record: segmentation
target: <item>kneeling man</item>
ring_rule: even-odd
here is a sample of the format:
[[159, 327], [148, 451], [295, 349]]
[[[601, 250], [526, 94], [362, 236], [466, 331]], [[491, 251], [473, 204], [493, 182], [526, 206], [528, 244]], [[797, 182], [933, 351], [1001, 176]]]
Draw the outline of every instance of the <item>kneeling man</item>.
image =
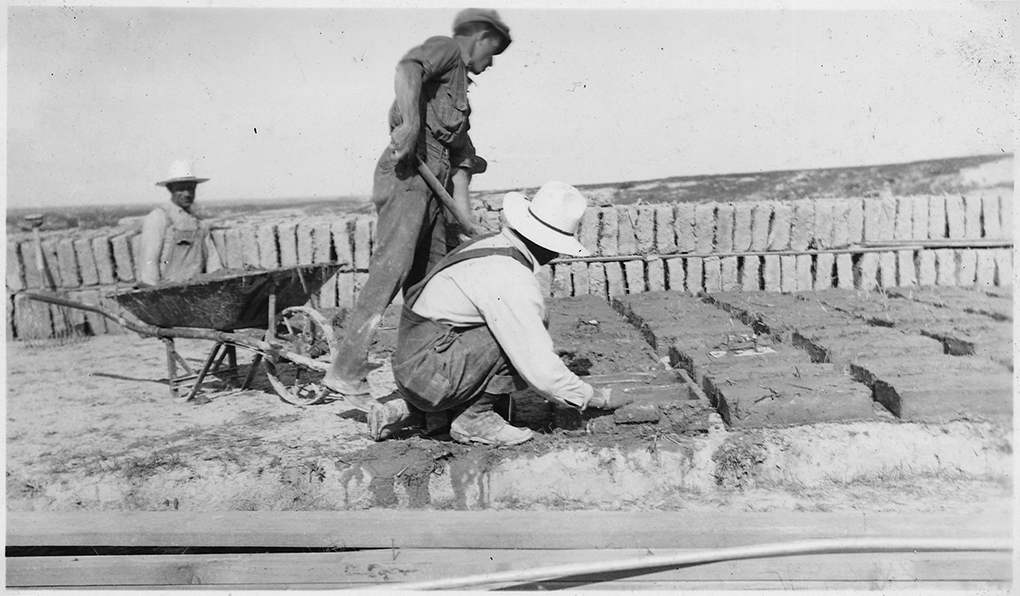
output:
[[545, 303], [536, 272], [558, 255], [587, 256], [591, 254], [573, 237], [588, 203], [578, 190], [564, 183], [550, 182], [541, 187], [532, 201], [520, 193], [507, 193], [503, 206], [507, 226], [499, 233], [465, 243], [439, 261], [426, 278], [406, 292], [392, 368], [402, 398], [373, 406], [368, 414], [370, 434], [377, 440], [421, 417], [422, 412], [452, 411], [451, 435], [457, 442], [515, 446], [533, 437], [530, 429], [511, 426], [492, 408], [496, 400], [528, 385], [549, 401], [578, 409], [610, 407], [609, 389], [595, 389], [569, 370], [555, 353], [548, 329]]

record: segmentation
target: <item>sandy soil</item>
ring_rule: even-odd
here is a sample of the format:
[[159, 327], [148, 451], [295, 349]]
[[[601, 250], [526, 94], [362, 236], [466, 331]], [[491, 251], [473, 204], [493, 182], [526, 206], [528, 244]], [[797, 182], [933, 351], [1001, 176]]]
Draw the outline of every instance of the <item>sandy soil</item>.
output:
[[[681, 450], [706, 442], [701, 431], [686, 433], [655, 425], [616, 426], [601, 433], [545, 428], [540, 416], [525, 424], [541, 430], [536, 440], [515, 448], [464, 447], [448, 440], [416, 437], [375, 444], [368, 438], [364, 415], [339, 401], [299, 408], [278, 399], [261, 370], [251, 390], [214, 392], [198, 404], [177, 402], [169, 395], [163, 344], [158, 340], [130, 335], [96, 337], [74, 343], [7, 343], [7, 506], [9, 510], [306, 510], [374, 506], [400, 506], [428, 496], [427, 483], [442, 462], [469, 462], [484, 468], [512, 458], [530, 458], [535, 466], [556, 466], [556, 454], [571, 450], [573, 460], [592, 460], [591, 488], [601, 487], [608, 449], [629, 448], [654, 455], [657, 450]], [[775, 483], [762, 474], [755, 480], [749, 472], [756, 462], [732, 450], [743, 443], [730, 441], [728, 451], [736, 480], [715, 490], [653, 495], [623, 505], [608, 499], [606, 508], [740, 510], [967, 510], [976, 505], [1008, 511], [1011, 483], [1007, 474], [914, 471], [895, 465], [849, 479], [837, 477], [820, 484]], [[593, 374], [616, 373], [633, 365], [642, 372], [663, 366], [634, 330], [613, 323], [611, 311], [577, 314], [575, 304], [567, 302], [553, 312], [552, 324], [561, 330], [566, 361]], [[907, 441], [938, 441], [942, 434], [964, 444], [993, 443], [992, 430], [968, 424], [932, 430], [903, 424], [871, 428], [877, 442], [866, 453], [894, 452]], [[833, 459], [842, 451], [834, 446], [871, 427], [848, 430], [836, 424], [777, 431], [776, 438], [754, 438], [760, 444], [790, 439], [799, 444], [834, 447]], [[372, 357], [384, 365], [369, 376], [374, 396], [383, 398], [394, 390], [387, 360], [394, 338], [395, 317], [389, 312]], [[336, 479], [350, 475], [351, 465], [374, 472], [375, 504], [351, 503]], [[177, 340], [178, 351], [197, 369], [211, 347], [208, 341]], [[577, 508], [569, 499], [538, 498], [521, 508]], [[394, 477], [397, 485], [423, 488], [419, 496], [393, 494]], [[239, 351], [242, 378], [252, 355]], [[1002, 439], [1008, 451], [1010, 444], [1008, 432]]]

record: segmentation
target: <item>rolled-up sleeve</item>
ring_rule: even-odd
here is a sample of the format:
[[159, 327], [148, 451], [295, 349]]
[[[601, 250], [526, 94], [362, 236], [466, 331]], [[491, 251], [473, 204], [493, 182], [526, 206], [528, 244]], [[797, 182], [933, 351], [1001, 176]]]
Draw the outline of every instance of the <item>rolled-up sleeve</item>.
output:
[[465, 134], [463, 143], [457, 146], [451, 148], [451, 154], [450, 158], [452, 167], [462, 169], [473, 175], [484, 173], [487, 168], [487, 161], [477, 154], [474, 146], [469, 136]]
[[475, 289], [462, 288], [478, 309], [486, 323], [518, 374], [546, 399], [578, 408], [593, 394], [594, 389], [569, 370], [555, 352], [552, 340], [546, 328], [544, 303], [537, 280], [531, 271], [519, 266], [500, 269], [504, 275], [499, 284], [481, 284]]

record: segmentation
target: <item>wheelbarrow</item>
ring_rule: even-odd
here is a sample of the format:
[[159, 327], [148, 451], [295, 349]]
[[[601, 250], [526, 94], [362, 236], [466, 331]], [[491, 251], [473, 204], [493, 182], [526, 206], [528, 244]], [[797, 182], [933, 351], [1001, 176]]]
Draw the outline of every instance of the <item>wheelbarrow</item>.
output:
[[[209, 372], [237, 374], [236, 347], [254, 352], [252, 363], [240, 388], [248, 390], [260, 363], [264, 362], [267, 377], [275, 391], [284, 402], [302, 406], [320, 403], [332, 392], [318, 383], [338, 349], [331, 323], [317, 310], [305, 305], [329, 278], [346, 265], [341, 263], [322, 263], [269, 270], [228, 270], [202, 275], [185, 282], [115, 291], [109, 297], [138, 320], [133, 320], [99, 306], [77, 302], [51, 292], [24, 292], [25, 296], [34, 300], [97, 313], [144, 337], [158, 337], [165, 343], [170, 391], [173, 398], [186, 402], [195, 399]], [[177, 352], [174, 345], [174, 338], [211, 340], [215, 343], [197, 374]], [[179, 388], [190, 385], [190, 390], [182, 397]], [[178, 364], [186, 374], [178, 376]], [[226, 368], [221, 368], [224, 358], [228, 360]]]

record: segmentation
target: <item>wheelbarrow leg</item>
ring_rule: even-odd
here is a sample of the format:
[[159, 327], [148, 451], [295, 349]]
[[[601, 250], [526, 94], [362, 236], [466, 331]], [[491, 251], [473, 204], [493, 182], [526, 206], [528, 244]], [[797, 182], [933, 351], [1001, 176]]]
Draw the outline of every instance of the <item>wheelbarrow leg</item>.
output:
[[264, 355], [260, 353], [256, 353], [253, 359], [245, 379], [240, 389], [243, 390], [247, 390], [252, 382]]
[[161, 338], [165, 344], [168, 373], [168, 382], [171, 398], [176, 399], [178, 395], [176, 384], [176, 354], [174, 344], [172, 338]]
[[223, 343], [217, 342], [212, 349], [196, 379], [192, 388], [188, 395], [183, 401], [190, 401], [195, 397], [201, 386], [205, 377], [219, 354], [220, 349], [225, 347]]

